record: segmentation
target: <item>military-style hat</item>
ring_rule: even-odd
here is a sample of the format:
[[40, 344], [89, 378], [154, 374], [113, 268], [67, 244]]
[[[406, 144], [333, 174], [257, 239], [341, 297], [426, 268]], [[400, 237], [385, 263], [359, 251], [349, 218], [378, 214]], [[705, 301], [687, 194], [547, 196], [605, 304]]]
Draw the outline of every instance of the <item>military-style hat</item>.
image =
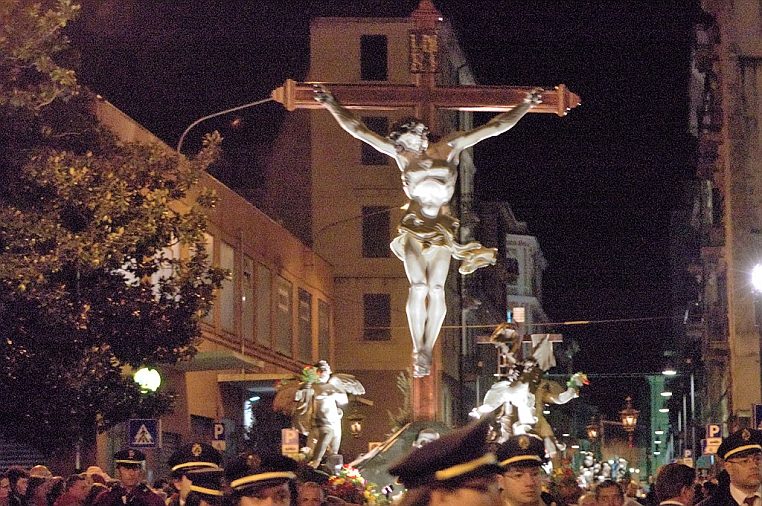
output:
[[273, 452], [260, 455], [254, 454], [243, 454], [226, 466], [225, 474], [231, 488], [235, 494], [242, 495], [251, 488], [260, 488], [266, 486], [273, 486], [296, 478], [297, 462], [292, 459]]
[[476, 477], [491, 475], [500, 471], [495, 455], [489, 452], [486, 441], [489, 429], [489, 418], [464, 427], [412, 451], [405, 457], [389, 468], [389, 473], [398, 477], [398, 481], [408, 488], [440, 482], [455, 483]]
[[117, 467], [121, 465], [124, 466], [137, 466], [141, 465], [145, 460], [145, 455], [141, 451], [134, 449], [127, 449], [116, 452], [114, 455], [114, 461]]
[[221, 461], [221, 453], [207, 443], [193, 442], [180, 447], [169, 459], [167, 463], [173, 473], [180, 471], [203, 468], [210, 468], [214, 469], [218, 468]]
[[731, 457], [736, 458], [746, 456], [751, 453], [757, 453], [762, 452], [762, 434], [759, 430], [744, 428], [723, 439], [722, 443], [718, 448], [717, 453], [724, 461]]
[[534, 435], [526, 434], [513, 436], [508, 439], [497, 449], [496, 453], [499, 467], [504, 468], [513, 465], [536, 466], [540, 466], [547, 461], [544, 444], [543, 440]]
[[188, 471], [187, 476], [192, 483], [190, 487], [191, 491], [199, 493], [206, 496], [221, 497], [224, 495], [222, 489], [222, 479], [224, 476], [224, 470], [217, 468], [215, 469], [199, 469]]

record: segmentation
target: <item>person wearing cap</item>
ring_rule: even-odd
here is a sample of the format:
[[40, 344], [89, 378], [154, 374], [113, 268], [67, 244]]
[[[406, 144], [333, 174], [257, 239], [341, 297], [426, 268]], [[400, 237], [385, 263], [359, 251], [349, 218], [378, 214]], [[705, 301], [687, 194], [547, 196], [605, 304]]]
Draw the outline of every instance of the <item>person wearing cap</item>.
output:
[[658, 472], [655, 483], [656, 494], [659, 501], [659, 506], [693, 506], [695, 495], [695, 470], [687, 465], [676, 463], [670, 463], [662, 467]]
[[273, 451], [269, 453], [241, 455], [226, 467], [225, 474], [230, 490], [233, 506], [289, 506], [295, 491], [295, 484], [297, 465], [296, 461]]
[[191, 484], [189, 492], [186, 499], [186, 506], [221, 506], [224, 501], [223, 482], [224, 474], [224, 470], [220, 468], [214, 469], [207, 467], [205, 468], [198, 468], [187, 472], [187, 477]]
[[170, 469], [173, 487], [176, 489], [176, 493], [171, 496], [168, 502], [168, 506], [185, 506], [186, 499], [191, 489], [192, 482], [188, 476], [190, 471], [199, 470], [217, 470], [221, 461], [221, 454], [217, 450], [207, 443], [193, 442], [185, 445], [178, 449], [168, 460], [168, 464]]
[[163, 499], [142, 482], [143, 476], [143, 464], [146, 456], [138, 450], [128, 449], [114, 453], [114, 461], [120, 482], [107, 491], [98, 496], [94, 502], [94, 506], [165, 506]]
[[462, 428], [413, 450], [387, 470], [407, 489], [397, 506], [502, 506], [498, 479], [500, 468], [497, 464], [497, 457], [487, 448], [487, 437], [489, 430], [489, 421], [485, 419]]
[[719, 486], [711, 497], [700, 503], [704, 506], [762, 506], [762, 470], [760, 464], [762, 464], [762, 431], [746, 428], [735, 432], [723, 440], [717, 451], [717, 455], [723, 460], [723, 468], [729, 479], [723, 479], [718, 475]]
[[45, 465], [36, 465], [30, 468], [28, 486], [26, 496], [29, 503], [38, 506], [48, 506], [47, 495], [50, 490], [53, 476], [50, 470]]
[[522, 434], [510, 437], [498, 448], [496, 453], [501, 472], [499, 479], [502, 490], [502, 497], [504, 506], [543, 506], [544, 503], [541, 498], [542, 491], [541, 472], [541, 466], [547, 462], [544, 441], [536, 436], [528, 434]]

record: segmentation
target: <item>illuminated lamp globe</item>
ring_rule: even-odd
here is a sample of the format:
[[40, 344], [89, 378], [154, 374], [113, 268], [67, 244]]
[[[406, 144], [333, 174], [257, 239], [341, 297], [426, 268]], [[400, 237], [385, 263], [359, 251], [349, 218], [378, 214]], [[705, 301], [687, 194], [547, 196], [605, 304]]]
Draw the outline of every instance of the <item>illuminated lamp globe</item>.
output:
[[762, 264], [756, 264], [753, 268], [751, 274], [751, 281], [753, 289], [757, 292], [762, 292]]
[[140, 385], [141, 392], [155, 392], [159, 387], [161, 383], [161, 375], [154, 369], [150, 369], [146, 367], [143, 367], [134, 374], [134, 381]]

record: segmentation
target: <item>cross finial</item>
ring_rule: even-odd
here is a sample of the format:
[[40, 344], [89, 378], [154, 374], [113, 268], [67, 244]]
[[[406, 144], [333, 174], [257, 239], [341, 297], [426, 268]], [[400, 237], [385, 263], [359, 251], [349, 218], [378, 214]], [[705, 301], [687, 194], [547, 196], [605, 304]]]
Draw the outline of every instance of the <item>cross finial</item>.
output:
[[438, 22], [442, 22], [442, 15], [436, 8], [431, 0], [421, 0], [416, 10], [412, 13], [411, 17], [414, 21], [418, 29], [435, 29]]

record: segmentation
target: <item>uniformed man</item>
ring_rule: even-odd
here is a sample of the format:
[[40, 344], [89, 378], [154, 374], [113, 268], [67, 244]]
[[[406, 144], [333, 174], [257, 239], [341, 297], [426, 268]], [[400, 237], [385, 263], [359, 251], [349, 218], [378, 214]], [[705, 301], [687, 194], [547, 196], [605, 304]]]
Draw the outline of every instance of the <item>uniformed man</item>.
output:
[[762, 506], [762, 470], [760, 464], [762, 464], [762, 431], [751, 429], [742, 429], [732, 434], [723, 440], [717, 451], [717, 455], [724, 460], [724, 469], [729, 479], [718, 475], [719, 486], [712, 496], [701, 503], [705, 506]]
[[541, 467], [547, 460], [543, 439], [533, 435], [523, 434], [508, 438], [497, 450], [498, 463], [501, 469], [501, 473], [499, 478], [502, 491], [502, 498], [504, 506], [544, 506], [541, 496], [542, 492]]
[[496, 456], [488, 450], [486, 439], [489, 431], [489, 421], [483, 420], [477, 423], [467, 426], [413, 450], [404, 458], [389, 468], [389, 473], [398, 477], [397, 481], [407, 489], [398, 506], [502, 506], [498, 479], [499, 469]]
[[241, 455], [226, 467], [225, 474], [232, 496], [232, 506], [290, 506], [292, 498], [295, 494], [295, 484], [297, 465], [297, 461], [274, 452], [269, 453]]
[[221, 454], [215, 448], [208, 444], [199, 442], [191, 442], [178, 449], [169, 459], [167, 463], [170, 468], [172, 483], [176, 491], [170, 498], [168, 502], [168, 506], [185, 506], [186, 499], [191, 489], [192, 482], [189, 478], [189, 472], [196, 470], [218, 470], [221, 462]]
[[223, 486], [224, 470], [220, 468], [215, 469], [207, 468], [199, 468], [188, 472], [187, 477], [191, 483], [189, 493], [186, 499], [186, 506], [222, 506], [224, 497]]
[[143, 481], [143, 466], [146, 456], [138, 450], [128, 449], [114, 453], [114, 460], [119, 481], [108, 491], [101, 494], [94, 502], [94, 506], [165, 506], [164, 501], [160, 496], [152, 491]]

